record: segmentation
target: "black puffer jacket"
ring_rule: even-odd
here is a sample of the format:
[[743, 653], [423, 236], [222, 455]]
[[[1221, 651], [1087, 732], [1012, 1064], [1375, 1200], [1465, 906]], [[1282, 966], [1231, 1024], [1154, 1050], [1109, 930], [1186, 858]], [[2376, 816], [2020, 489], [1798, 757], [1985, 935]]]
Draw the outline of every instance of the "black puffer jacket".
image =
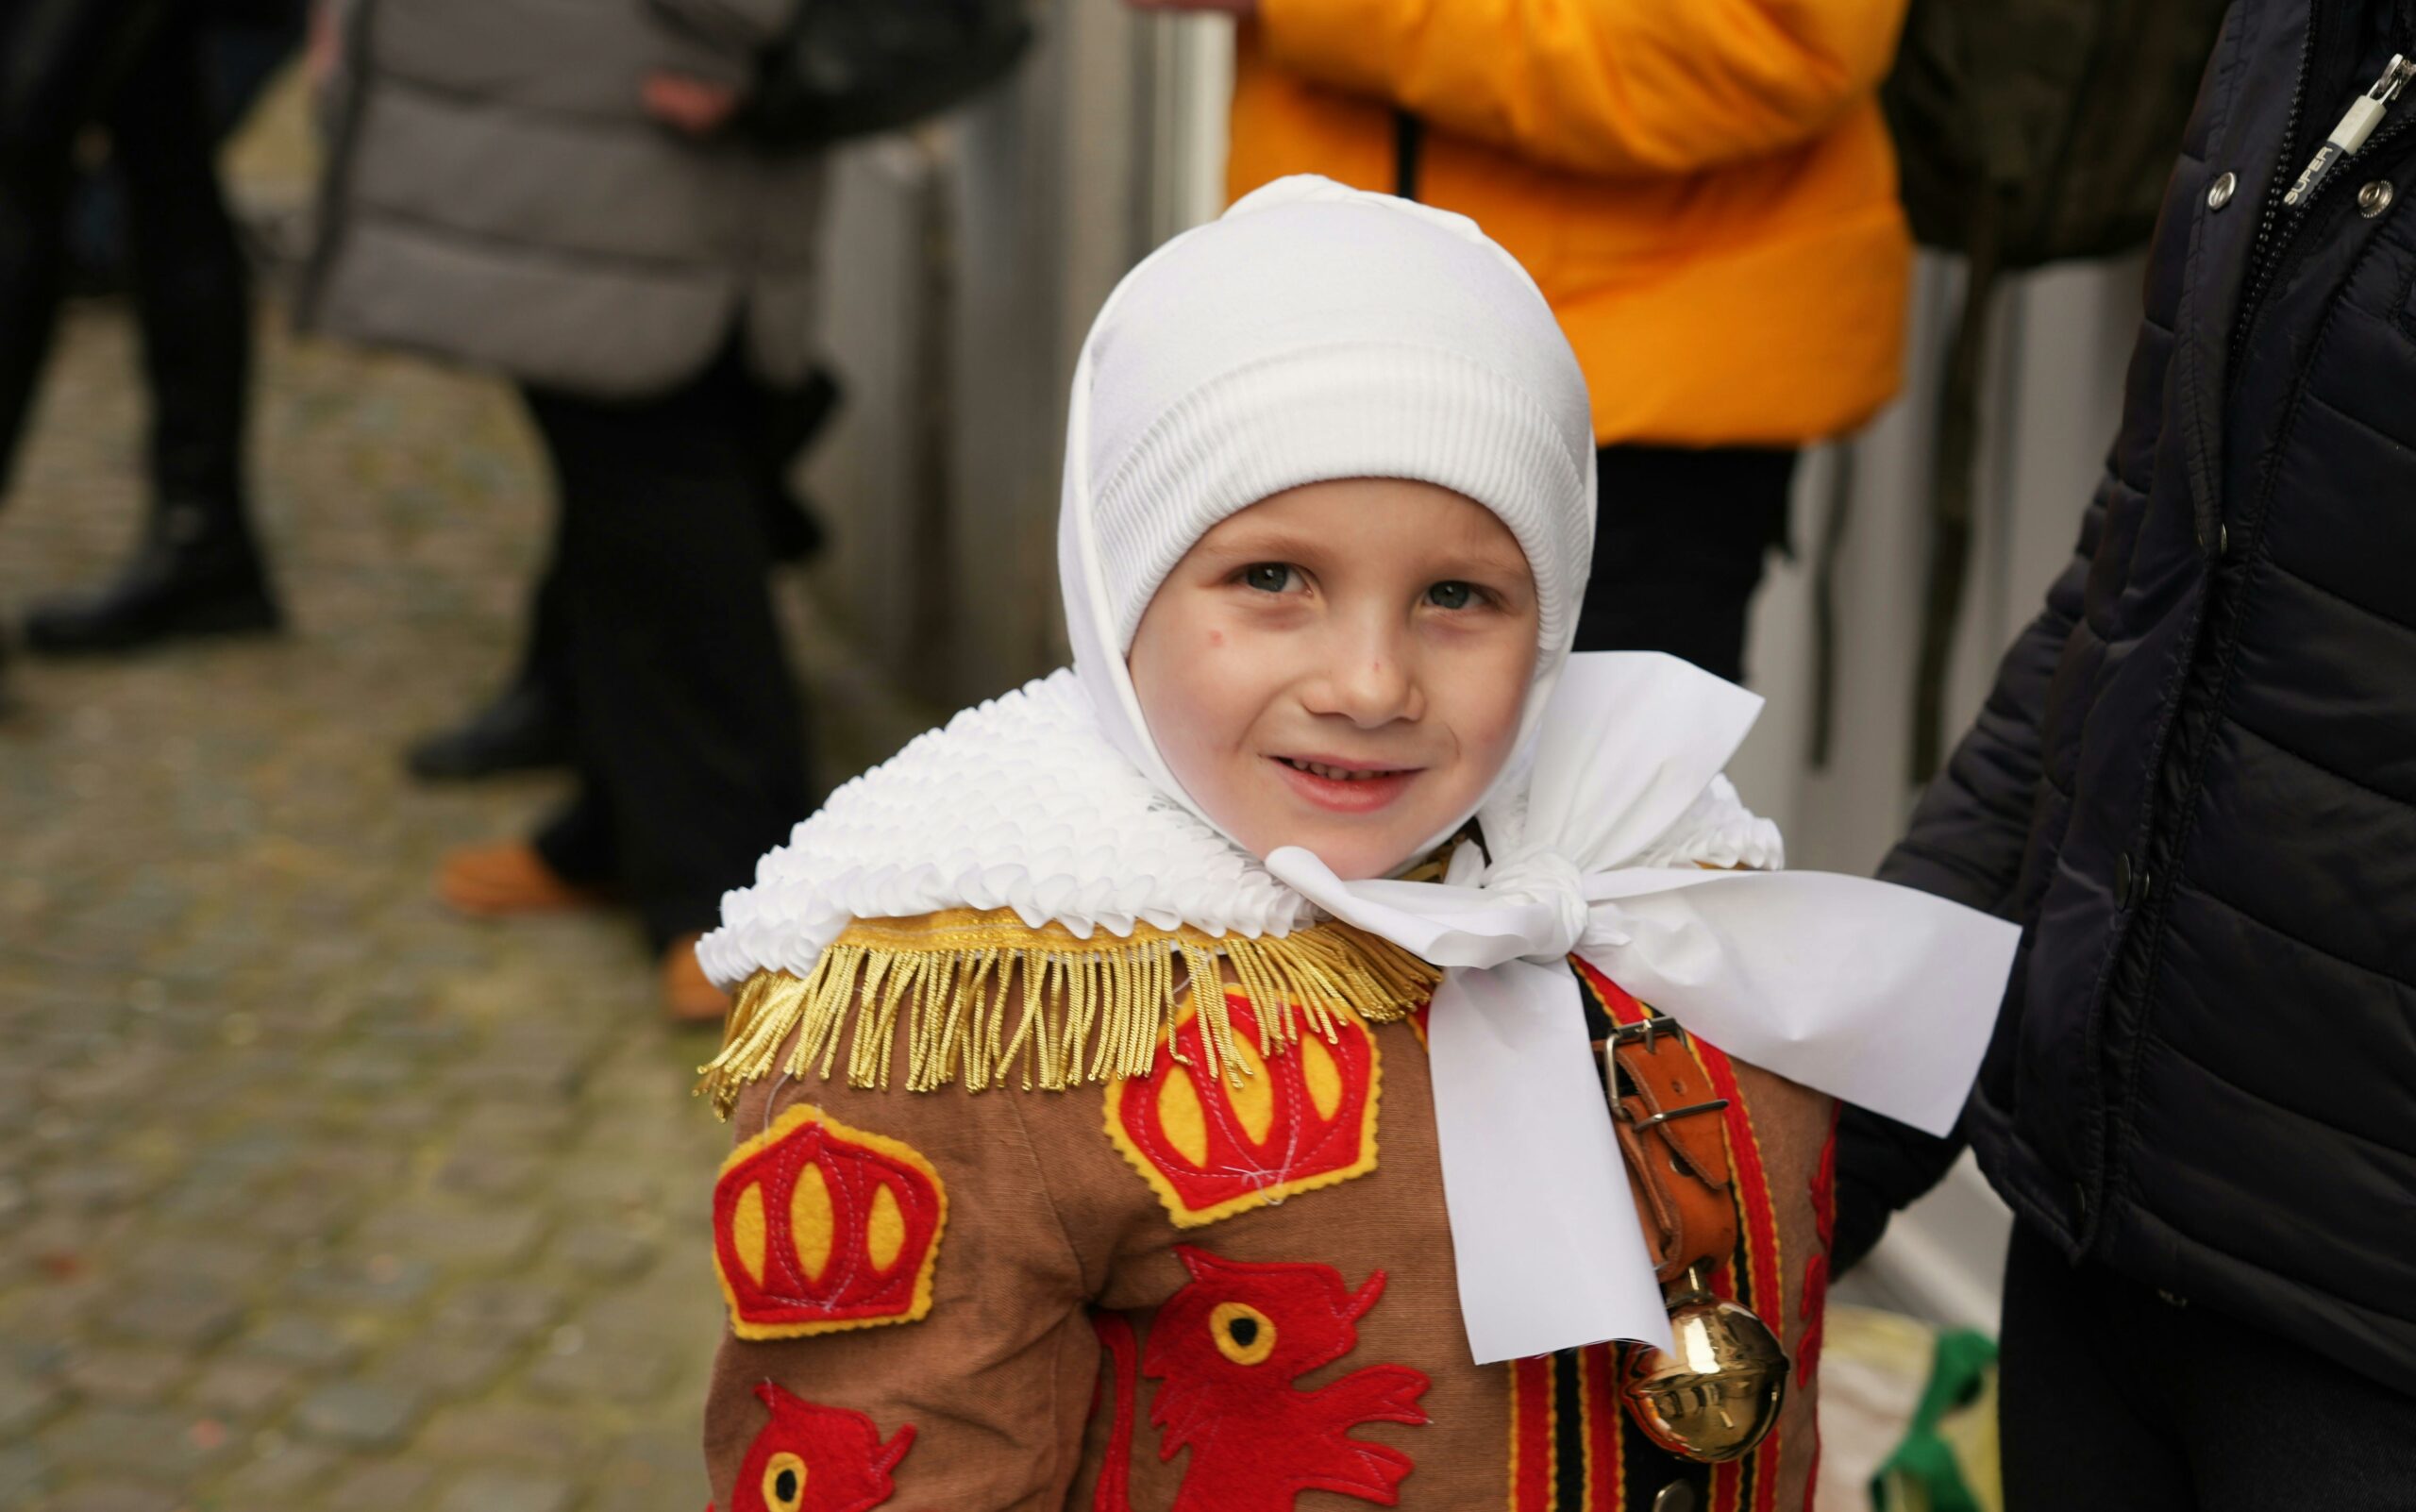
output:
[[[2416, 1391], [2416, 82], [2299, 209], [2280, 202], [2332, 126], [2397, 50], [2416, 56], [2416, 25], [2400, 0], [2238, 0], [2219, 42], [2155, 241], [2120, 434], [2070, 567], [2003, 664], [1992, 696], [1883, 874], [2023, 922], [2026, 941], [1964, 1130], [1992, 1182], [2027, 1222], [2069, 1252], [2310, 1346], [2400, 1390]], [[1857, 1117], [1840, 1156], [1842, 1220], [1856, 1246], [1949, 1157]]]

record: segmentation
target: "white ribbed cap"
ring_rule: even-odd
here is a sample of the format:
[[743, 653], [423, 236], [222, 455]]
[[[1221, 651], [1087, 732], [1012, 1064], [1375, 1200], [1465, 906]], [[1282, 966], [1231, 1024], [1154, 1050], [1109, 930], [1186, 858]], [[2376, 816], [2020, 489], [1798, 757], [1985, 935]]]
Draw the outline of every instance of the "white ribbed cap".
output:
[[1085, 469], [1091, 516], [1105, 602], [1093, 606], [1117, 650], [1127, 649], [1148, 603], [1167, 574], [1207, 529], [1258, 500], [1303, 483], [1356, 477], [1410, 478], [1452, 489], [1493, 510], [1520, 542], [1538, 587], [1543, 671], [1565, 651], [1591, 561], [1594, 468], [1590, 413], [1583, 375], [1547, 304], [1521, 268], [1464, 217], [1305, 176], [1279, 180], [1239, 202], [1220, 220], [1170, 243], [1127, 277], [1095, 325], [1087, 348]]

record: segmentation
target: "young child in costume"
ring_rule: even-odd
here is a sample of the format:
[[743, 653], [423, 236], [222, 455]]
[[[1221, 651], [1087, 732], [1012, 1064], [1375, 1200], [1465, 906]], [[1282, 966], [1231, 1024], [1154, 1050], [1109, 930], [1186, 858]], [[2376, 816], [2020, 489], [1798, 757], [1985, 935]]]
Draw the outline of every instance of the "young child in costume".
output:
[[[704, 1434], [717, 1506], [733, 1511], [1286, 1512], [1356, 1505], [1741, 1511], [1808, 1504], [1832, 1094], [1940, 1130], [1960, 1105], [2011, 960], [2011, 930], [1944, 902], [1859, 880], [1780, 871], [1779, 836], [1720, 777], [1759, 700], [1665, 656], [1567, 654], [1590, 554], [1592, 445], [1584, 380], [1544, 302], [1518, 267], [1463, 218], [1312, 179], [1288, 179], [1161, 249], [1125, 279], [1093, 327], [1074, 381], [1059, 554], [1075, 666], [964, 714], [839, 793], [735, 895], [699, 956], [739, 1003], [707, 1084], [740, 1135], [713, 1194], [714, 1248], [730, 1313]], [[1638, 1379], [1673, 1340], [1664, 1286], [1691, 1258], [1696, 1321], [1728, 1298], [1759, 1318], [1788, 1356], [1709, 1419], [1768, 1409], [1777, 1427], [1751, 1447], [1673, 1437], [1669, 1416], [1703, 1418], [1703, 1387]], [[1594, 1041], [1621, 1056], [1608, 1097]]]

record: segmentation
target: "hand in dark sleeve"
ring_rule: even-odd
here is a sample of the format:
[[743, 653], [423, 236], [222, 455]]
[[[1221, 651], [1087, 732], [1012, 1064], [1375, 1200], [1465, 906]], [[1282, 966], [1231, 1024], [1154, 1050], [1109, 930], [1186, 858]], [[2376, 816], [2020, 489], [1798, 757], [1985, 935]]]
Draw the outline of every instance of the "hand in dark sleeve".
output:
[[1893, 1214], [1936, 1185], [1965, 1148], [1959, 1134], [1942, 1139], [1863, 1108], [1846, 1104], [1841, 1111], [1837, 1136], [1836, 1225], [1829, 1257], [1832, 1276], [1840, 1276], [1861, 1262], [1881, 1239]]

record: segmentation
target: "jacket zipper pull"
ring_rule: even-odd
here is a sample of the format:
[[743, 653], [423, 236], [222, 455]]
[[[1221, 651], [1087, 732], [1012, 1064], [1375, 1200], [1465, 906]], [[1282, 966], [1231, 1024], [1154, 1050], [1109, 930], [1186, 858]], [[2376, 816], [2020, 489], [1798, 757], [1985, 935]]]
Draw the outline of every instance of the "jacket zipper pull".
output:
[[2416, 75], [2416, 63], [2396, 53], [2373, 87], [2350, 106], [2282, 201], [2284, 207], [2294, 207], [2306, 201], [2340, 160], [2357, 152], [2365, 144], [2390, 106]]

